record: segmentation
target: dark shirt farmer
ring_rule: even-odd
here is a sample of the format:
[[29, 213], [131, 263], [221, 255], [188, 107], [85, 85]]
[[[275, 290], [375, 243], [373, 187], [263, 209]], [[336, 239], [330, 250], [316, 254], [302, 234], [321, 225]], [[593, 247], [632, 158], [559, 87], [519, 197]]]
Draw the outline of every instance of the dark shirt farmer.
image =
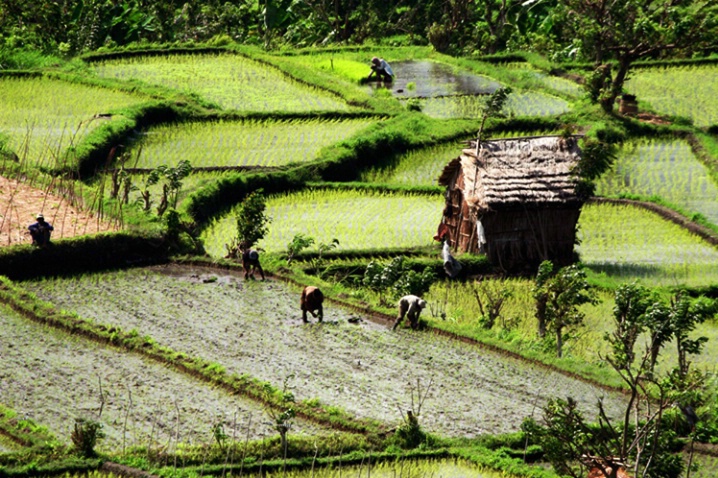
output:
[[54, 229], [50, 223], [46, 222], [42, 214], [37, 214], [36, 220], [38, 221], [28, 226], [32, 239], [33, 246], [43, 247], [47, 246], [50, 242], [51, 233]]

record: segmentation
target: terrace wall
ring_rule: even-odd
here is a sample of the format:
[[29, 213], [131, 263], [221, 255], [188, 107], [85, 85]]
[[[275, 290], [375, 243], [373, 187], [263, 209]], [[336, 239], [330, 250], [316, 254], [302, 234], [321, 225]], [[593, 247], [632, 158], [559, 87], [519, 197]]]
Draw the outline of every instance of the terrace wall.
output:
[[108, 233], [57, 241], [42, 249], [29, 245], [23, 245], [0, 249], [0, 274], [14, 280], [23, 280], [49, 276], [70, 275], [84, 272], [168, 262], [169, 245], [160, 236], [143, 236], [126, 233]]

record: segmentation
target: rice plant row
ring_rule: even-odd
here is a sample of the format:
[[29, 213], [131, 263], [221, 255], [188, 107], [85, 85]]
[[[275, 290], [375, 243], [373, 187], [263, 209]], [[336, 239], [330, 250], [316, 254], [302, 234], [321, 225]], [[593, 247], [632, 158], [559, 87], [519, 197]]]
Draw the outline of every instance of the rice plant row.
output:
[[577, 248], [583, 262], [596, 271], [604, 271], [628, 281], [638, 279], [651, 286], [705, 286], [718, 282], [718, 250], [694, 234], [652, 212], [628, 205], [588, 204], [582, 208], [579, 224], [578, 236], [580, 244]]
[[557, 76], [550, 75], [536, 69], [529, 62], [510, 62], [502, 64], [504, 68], [527, 71], [534, 75], [547, 87], [558, 92], [566, 94], [573, 97], [580, 97], [584, 92], [583, 88], [575, 82], [568, 79]]
[[718, 225], [718, 209], [715, 204], [718, 199], [718, 186], [710, 175], [708, 170], [695, 156], [686, 142], [681, 140], [671, 141], [653, 139], [626, 143], [620, 150], [616, 161], [611, 171], [603, 175], [597, 183], [597, 194], [607, 196], [623, 194], [638, 194], [642, 196], [657, 196], [692, 213], [700, 213], [713, 223]]
[[370, 476], [374, 478], [394, 478], [398, 477], [415, 478], [447, 477], [468, 478], [511, 478], [506, 473], [485, 470], [469, 463], [450, 458], [439, 460], [429, 460], [403, 459], [395, 461], [382, 461], [375, 464], [368, 459], [366, 464], [325, 467], [312, 467], [312, 469], [298, 470], [265, 471], [260, 475], [246, 475], [250, 478], [300, 478], [333, 478]]
[[[0, 353], [0, 367], [3, 371], [3, 403], [48, 429], [62, 442], [69, 444], [75, 418], [85, 418], [100, 421], [106, 437], [97, 444], [100, 451], [118, 450], [122, 447], [164, 445], [174, 449], [183, 442], [213, 444], [211, 425], [218, 422], [225, 423], [229, 432], [259, 438], [272, 434], [261, 405], [214, 387], [206, 386], [194, 378], [132, 353], [124, 353], [83, 338], [54, 330], [28, 320], [3, 306], [0, 310], [0, 342], [16, 344]], [[298, 428], [315, 432], [318, 427], [298, 420]], [[143, 314], [141, 306], [136, 311]]]
[[[267, 235], [259, 245], [268, 251], [283, 251], [295, 235], [300, 233], [313, 237], [317, 243], [329, 243], [335, 238], [339, 240], [339, 249], [363, 249], [395, 247], [410, 247], [431, 244], [441, 215], [444, 199], [440, 196], [410, 195], [331, 190], [306, 190], [301, 192], [269, 197], [267, 203], [267, 215], [272, 218]], [[223, 257], [226, 253], [224, 245], [229, 243], [236, 234], [236, 223], [235, 214], [230, 212], [210, 226], [202, 235], [207, 252], [213, 257]]]
[[[513, 116], [551, 116], [561, 114], [570, 110], [570, 104], [563, 99], [536, 92], [512, 93], [507, 100], [506, 109], [507, 113]], [[485, 97], [479, 96], [448, 96], [450, 97], [432, 98], [421, 100], [422, 112], [431, 117], [443, 119], [448, 118], [479, 118], [482, 113], [482, 107], [485, 101]]]
[[[479, 282], [440, 281], [435, 283], [424, 297], [430, 305], [424, 317], [438, 326], [466, 336], [480, 336], [493, 339], [504, 338], [510, 333], [513, 340], [536, 344], [537, 334], [536, 304], [532, 294], [534, 280], [521, 278], [495, 279], [485, 278]], [[598, 303], [581, 306], [581, 311], [585, 313], [584, 327], [575, 333], [566, 344], [568, 353], [575, 358], [599, 365], [610, 350], [610, 345], [603, 337], [615, 327], [613, 320], [613, 309], [615, 305], [615, 295], [613, 291], [596, 289]], [[501, 316], [490, 331], [485, 330], [481, 323], [482, 313], [474, 293], [475, 288], [494, 293], [504, 291], [509, 293], [501, 309]], [[713, 371], [718, 350], [718, 328], [713, 321], [698, 325], [692, 337], [704, 336], [709, 338], [702, 354], [691, 359], [696, 368]], [[660, 370], [667, 371], [677, 364], [677, 353], [674, 346], [662, 350], [663, 359], [659, 365]], [[631, 278], [625, 276], [624, 281], [631, 282]], [[633, 277], [640, 281], [644, 279]]]
[[0, 78], [0, 132], [8, 136], [10, 149], [14, 150], [20, 158], [33, 164], [55, 167], [67, 148], [78, 143], [81, 139], [103, 122], [113, 120], [106, 118], [98, 118], [97, 115], [144, 101], [145, 97], [112, 90], [87, 86], [48, 78], [30, 77], [26, 78]]
[[[408, 152], [389, 159], [386, 164], [363, 171], [360, 175], [360, 180], [366, 182], [413, 186], [438, 186], [438, 179], [446, 165], [452, 160], [460, 155], [467, 145], [467, 141], [454, 141]], [[490, 135], [491, 139], [549, 134], [548, 132], [503, 132]]]
[[683, 66], [654, 68], [643, 68], [635, 70], [625, 86], [627, 91], [636, 95], [639, 101], [644, 101], [657, 111], [666, 114], [683, 116], [691, 118], [696, 126], [704, 126], [718, 124], [718, 65]]
[[193, 167], [230, 166], [281, 166], [291, 163], [312, 161], [323, 147], [333, 144], [353, 135], [369, 125], [371, 120], [310, 120], [193, 122], [161, 125], [147, 131], [136, 146], [143, 148], [134, 168], [153, 168], [163, 164], [172, 165], [182, 160], [188, 160]]
[[[392, 426], [402, 422], [396, 408], [408, 406], [407, 381], [434, 382], [435, 386], [422, 411], [422, 426], [429, 432], [455, 437], [472, 437], [482, 433], [498, 433], [516, 430], [523, 419], [535, 409], [537, 397], [542, 401], [555, 394], [555, 390], [570, 390], [582, 410], [594, 412], [597, 395], [606, 395], [607, 410], [612, 414], [625, 398], [618, 394], [608, 394], [587, 383], [454, 340], [429, 334], [413, 334], [402, 329], [393, 332], [384, 325], [365, 320], [365, 315], [325, 303], [324, 324], [303, 325], [299, 305], [300, 289], [275, 281], [245, 281], [236, 273], [182, 266], [164, 266], [93, 274], [82, 277], [53, 278], [28, 285], [28, 289], [57, 307], [74, 312], [108, 326], [137, 331], [176, 351], [203, 358], [224, 368], [229, 374], [243, 374], [274, 384], [286, 382], [297, 400], [318, 400], [327, 407], [336, 406], [357, 417], [378, 420]], [[491, 384], [483, 387], [465, 387], [466, 383]]]
[[345, 103], [335, 96], [321, 90], [307, 86], [289, 78], [275, 69], [238, 55], [230, 54], [204, 54], [200, 55], [174, 55], [130, 58], [99, 62], [92, 66], [99, 76], [126, 79], [137, 79], [149, 83], [161, 85], [185, 92], [193, 92], [225, 108], [246, 111], [276, 111], [301, 112], [326, 110], [341, 111], [350, 109]]
[[[421, 246], [431, 244], [443, 207], [443, 197], [367, 193], [351, 191], [307, 190], [301, 192], [271, 197], [267, 203], [267, 213], [272, 219], [268, 234], [260, 245], [268, 251], [283, 251], [296, 233], [302, 233], [314, 237], [316, 241], [328, 243], [337, 237], [341, 249], [360, 249]], [[718, 281], [718, 251], [697, 236], [651, 212], [632, 206], [601, 205], [587, 204], [583, 208], [579, 223], [578, 237], [581, 243], [577, 248], [583, 262], [596, 271], [610, 271], [627, 280], [639, 279], [652, 286], [685, 284], [689, 286], [709, 285]], [[224, 245], [229, 243], [236, 234], [236, 220], [233, 212], [217, 220], [202, 235], [208, 253], [214, 257], [222, 257], [226, 253]]]

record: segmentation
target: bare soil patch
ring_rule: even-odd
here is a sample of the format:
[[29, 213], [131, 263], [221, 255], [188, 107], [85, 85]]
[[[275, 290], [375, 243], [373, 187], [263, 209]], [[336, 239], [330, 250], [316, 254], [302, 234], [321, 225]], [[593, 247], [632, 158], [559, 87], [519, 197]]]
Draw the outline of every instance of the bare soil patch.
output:
[[537, 413], [550, 397], [571, 395], [592, 416], [599, 397], [603, 397], [610, 414], [619, 413], [625, 397], [559, 373], [445, 337], [400, 328], [395, 332], [363, 315], [331, 304], [325, 306], [325, 323], [302, 324], [299, 306], [300, 289], [274, 281], [246, 281], [228, 271], [174, 265], [82, 276], [75, 279], [59, 279], [23, 284], [30, 290], [59, 307], [77, 312], [80, 316], [152, 337], [158, 344], [223, 365], [229, 373], [246, 374], [279, 386], [287, 379], [298, 400], [318, 398], [325, 405], [337, 406], [361, 418], [373, 418], [395, 426], [401, 423], [401, 411], [411, 406], [411, 387], [420, 382], [423, 388], [432, 382], [432, 388], [421, 411], [421, 421], [427, 430], [444, 435], [473, 437], [480, 434], [516, 431], [525, 417]]
[[28, 243], [32, 242], [27, 226], [35, 222], [36, 214], [42, 213], [47, 221], [54, 227], [52, 239], [67, 238], [82, 235], [117, 230], [115, 226], [107, 221], [98, 219], [97, 215], [91, 212], [84, 211], [72, 205], [68, 199], [60, 195], [32, 187], [20, 181], [0, 176], [0, 246]]

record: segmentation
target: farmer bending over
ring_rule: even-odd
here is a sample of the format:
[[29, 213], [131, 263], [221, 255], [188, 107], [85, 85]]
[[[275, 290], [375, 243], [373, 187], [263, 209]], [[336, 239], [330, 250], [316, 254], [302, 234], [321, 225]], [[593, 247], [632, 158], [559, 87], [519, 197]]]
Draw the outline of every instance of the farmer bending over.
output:
[[42, 214], [38, 214], [36, 217], [36, 222], [28, 226], [28, 229], [32, 238], [32, 244], [41, 247], [47, 246], [50, 242], [51, 233], [54, 229], [50, 223], [46, 222]]
[[418, 326], [419, 317], [421, 312], [426, 305], [425, 301], [415, 295], [406, 295], [400, 299], [398, 304], [399, 308], [399, 314], [397, 319], [393, 326], [392, 330], [396, 329], [403, 319], [406, 314], [410, 322], [412, 329], [416, 329]]
[[392, 82], [394, 74], [390, 66], [384, 59], [380, 59], [377, 57], [373, 57], [371, 61], [371, 71], [367, 79], [371, 82], [372, 76], [376, 75], [378, 80], [386, 82]]
[[262, 280], [265, 280], [265, 276], [259, 260], [259, 252], [255, 249], [251, 249], [248, 245], [243, 243], [240, 248], [242, 255], [242, 264], [244, 272], [244, 276], [245, 280], [249, 278], [255, 279], [254, 274], [257, 270], [261, 274]]
[[320, 322], [323, 320], [323, 301], [324, 297], [323, 294], [319, 288], [312, 286], [306, 286], [302, 292], [300, 302], [303, 322], [307, 323], [307, 311]]

